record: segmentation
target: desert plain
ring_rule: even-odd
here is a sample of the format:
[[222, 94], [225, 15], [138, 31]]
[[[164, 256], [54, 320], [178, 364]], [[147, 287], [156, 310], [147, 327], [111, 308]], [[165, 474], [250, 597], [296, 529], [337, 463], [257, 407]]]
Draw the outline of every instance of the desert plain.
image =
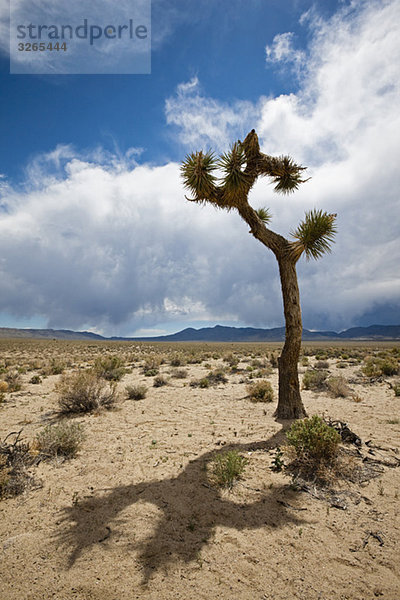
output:
[[[3, 450], [19, 437], [33, 461], [26, 468], [26, 484], [17, 496], [8, 493], [5, 484], [0, 502], [0, 600], [165, 600], [169, 599], [278, 600], [398, 600], [400, 596], [400, 521], [399, 517], [400, 465], [400, 346], [392, 342], [304, 344], [299, 364], [300, 380], [309, 372], [325, 372], [319, 389], [303, 389], [302, 398], [308, 414], [346, 423], [362, 444], [341, 444], [364, 477], [329, 477], [323, 490], [312, 478], [305, 483], [287, 470], [285, 424], [274, 420], [278, 389], [277, 358], [281, 344], [191, 344], [79, 342], [1, 339], [0, 344], [0, 380], [9, 381], [0, 404], [0, 438]], [[116, 389], [112, 406], [86, 413], [60, 414], [60, 379], [95, 367], [114, 356], [117, 374], [106, 383]], [[41, 456], [35, 441], [42, 430], [67, 422], [80, 424], [83, 435], [78, 452], [71, 458]], [[216, 457], [234, 449], [247, 461], [242, 475], [232, 486], [220, 487], [210, 475]], [[270, 381], [274, 396], [272, 402], [253, 402], [249, 396], [250, 387], [259, 381]], [[145, 387], [141, 399], [130, 398], [127, 389]]]

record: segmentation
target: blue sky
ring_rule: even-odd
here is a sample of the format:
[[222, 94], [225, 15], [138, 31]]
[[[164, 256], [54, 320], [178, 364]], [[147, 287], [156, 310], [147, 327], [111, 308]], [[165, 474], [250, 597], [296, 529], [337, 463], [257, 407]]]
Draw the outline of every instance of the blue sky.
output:
[[398, 189], [399, 123], [398, 108], [399, 64], [399, 5], [393, 1], [311, 2], [307, 0], [191, 1], [152, 1], [152, 75], [9, 75], [7, 3], [0, 0], [0, 195], [0, 326], [49, 326], [59, 328], [88, 329], [110, 335], [152, 334], [219, 323], [270, 327], [284, 324], [275, 258], [249, 236], [238, 216], [186, 204], [179, 176], [179, 162], [189, 150], [212, 147], [220, 152], [255, 126], [264, 151], [273, 154], [288, 153], [308, 167], [313, 179], [296, 195], [283, 199], [275, 196], [265, 180], [256, 186], [252, 199], [255, 207], [269, 205], [274, 217], [271, 227], [287, 236], [307, 209], [315, 206], [338, 213], [339, 232], [333, 254], [317, 262], [298, 265], [305, 327], [341, 329], [360, 324], [400, 323]]

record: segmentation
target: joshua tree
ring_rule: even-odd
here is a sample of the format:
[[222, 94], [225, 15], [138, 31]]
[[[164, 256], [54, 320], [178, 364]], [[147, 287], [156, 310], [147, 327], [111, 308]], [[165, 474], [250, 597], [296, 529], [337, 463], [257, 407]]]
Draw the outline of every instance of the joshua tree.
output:
[[[181, 167], [184, 184], [193, 197], [187, 199], [194, 202], [203, 203], [207, 202], [219, 208], [229, 210], [236, 209], [249, 226], [251, 234], [274, 253], [278, 262], [283, 298], [286, 334], [284, 347], [278, 361], [279, 375], [279, 397], [276, 415], [278, 419], [295, 419], [307, 416], [301, 399], [297, 368], [301, 345], [302, 329], [301, 311], [296, 269], [296, 263], [304, 252], [307, 259], [320, 257], [329, 250], [335, 234], [335, 215], [316, 209], [307, 212], [304, 219], [291, 234], [293, 241], [288, 240], [266, 227], [272, 217], [267, 209], [254, 210], [248, 202], [249, 193], [259, 176], [270, 176], [275, 184], [274, 191], [285, 194], [295, 191], [304, 180], [302, 174], [305, 168], [294, 163], [290, 156], [273, 157], [260, 152], [258, 137], [254, 129], [247, 136], [243, 142], [237, 141], [228, 152], [217, 159], [213, 152], [198, 152], [187, 155]], [[217, 168], [223, 176], [218, 178], [216, 172]]]

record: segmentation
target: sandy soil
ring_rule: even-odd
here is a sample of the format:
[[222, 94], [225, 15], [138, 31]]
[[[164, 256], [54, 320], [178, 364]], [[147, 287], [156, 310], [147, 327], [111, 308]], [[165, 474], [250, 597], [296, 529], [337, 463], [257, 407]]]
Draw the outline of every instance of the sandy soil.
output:
[[[276, 446], [282, 443], [281, 425], [273, 419], [275, 405], [248, 401], [242, 373], [228, 375], [229, 383], [206, 389], [191, 388], [188, 381], [205, 375], [210, 370], [204, 365], [187, 365], [187, 379], [171, 378], [168, 386], [152, 388], [152, 378], [144, 377], [138, 365], [118, 384], [122, 392], [127, 384], [142, 382], [149, 386], [146, 398], [140, 401], [122, 400], [115, 410], [77, 417], [85, 426], [86, 438], [77, 458], [68, 461], [42, 462], [31, 470], [41, 486], [0, 502], [0, 600], [78, 599], [103, 600], [157, 599], [324, 600], [400, 600], [400, 526], [399, 513], [400, 469], [384, 467], [381, 476], [361, 484], [341, 484], [346, 509], [335, 508], [327, 501], [292, 488], [289, 476], [270, 470]], [[361, 401], [304, 391], [303, 398], [307, 411], [345, 420], [360, 437], [386, 449], [378, 455], [395, 456], [400, 447], [399, 400], [386, 382], [349, 384]], [[57, 404], [54, 386], [59, 376], [48, 376], [39, 386], [28, 383], [35, 371], [25, 374], [23, 390], [9, 394], [0, 409], [0, 438], [22, 428], [25, 440], [31, 440], [44, 424], [54, 421]], [[215, 452], [225, 452], [227, 447], [238, 449], [249, 461], [242, 480], [229, 491], [210, 486], [206, 466]], [[354, 380], [359, 365], [336, 370], [335, 360], [330, 360], [330, 372]], [[277, 370], [269, 378], [277, 392]], [[167, 374], [174, 369], [162, 364], [161, 373]], [[223, 364], [221, 360], [212, 359], [212, 367]], [[380, 535], [381, 542], [369, 533]]]

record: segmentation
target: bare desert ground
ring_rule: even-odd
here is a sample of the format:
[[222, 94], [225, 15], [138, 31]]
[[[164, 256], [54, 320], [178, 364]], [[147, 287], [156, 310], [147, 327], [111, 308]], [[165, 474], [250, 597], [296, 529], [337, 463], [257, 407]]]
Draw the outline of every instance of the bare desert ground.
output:
[[[21, 439], [30, 444], [33, 459], [36, 435], [46, 426], [60, 423], [57, 383], [63, 375], [91, 368], [99, 357], [118, 356], [126, 370], [116, 385], [120, 396], [112, 409], [66, 417], [69, 422], [82, 423], [85, 436], [77, 456], [70, 459], [37, 460], [27, 468], [32, 479], [20, 495], [0, 499], [0, 600], [134, 600], [194, 599], [253, 600], [400, 600], [399, 450], [400, 446], [399, 348], [392, 344], [305, 345], [299, 367], [302, 379], [308, 369], [329, 371], [326, 377], [342, 377], [349, 389], [338, 398], [326, 387], [301, 392], [308, 413], [346, 422], [362, 441], [358, 462], [368, 475], [364, 478], [331, 480], [331, 490], [323, 492], [311, 482], [303, 487], [285, 471], [274, 472], [278, 447], [286, 446], [282, 425], [273, 418], [277, 395], [276, 344], [168, 344], [98, 343], [23, 340], [0, 340], [0, 379], [10, 383], [0, 405], [0, 438], [4, 445], [16, 438], [8, 434], [22, 430]], [[230, 489], [217, 487], [209, 476], [213, 458], [229, 449], [236, 449], [248, 462], [241, 478]], [[270, 380], [275, 394], [274, 402], [250, 402], [247, 384], [262, 379]], [[146, 385], [146, 396], [140, 400], [127, 399], [126, 386]], [[365, 370], [373, 361], [398, 366], [388, 374]], [[190, 385], [223, 368], [226, 384], [221, 376], [200, 385]], [[167, 379], [167, 385], [153, 386], [157, 374]]]

